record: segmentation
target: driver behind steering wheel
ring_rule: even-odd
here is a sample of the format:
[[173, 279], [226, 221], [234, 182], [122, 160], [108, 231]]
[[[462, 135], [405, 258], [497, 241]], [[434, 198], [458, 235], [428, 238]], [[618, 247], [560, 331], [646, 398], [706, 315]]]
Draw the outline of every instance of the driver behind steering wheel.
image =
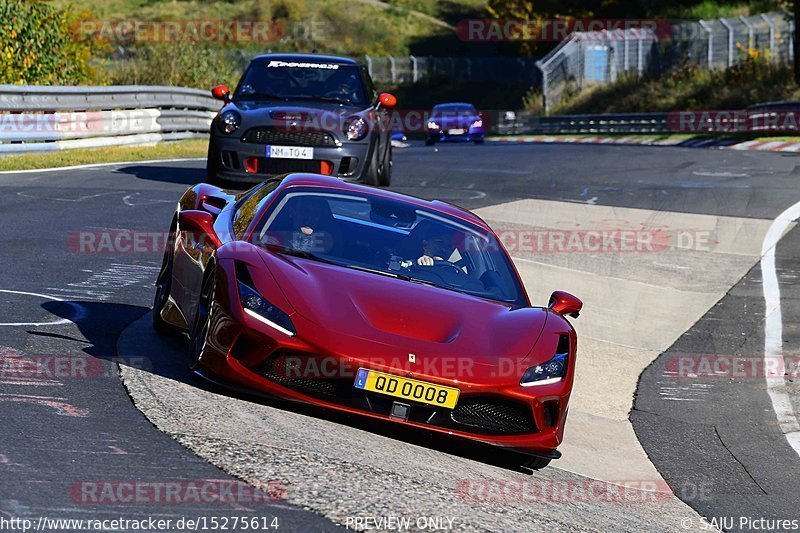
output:
[[452, 248], [448, 243], [448, 239], [446, 235], [434, 235], [422, 241], [422, 255], [416, 260], [416, 264], [422, 266], [433, 266], [436, 261], [442, 261], [452, 253]]

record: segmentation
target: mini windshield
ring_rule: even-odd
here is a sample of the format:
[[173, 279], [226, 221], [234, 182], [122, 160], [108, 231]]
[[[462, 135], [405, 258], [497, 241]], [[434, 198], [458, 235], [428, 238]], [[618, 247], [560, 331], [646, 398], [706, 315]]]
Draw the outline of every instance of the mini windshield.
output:
[[359, 67], [355, 65], [327, 63], [321, 57], [319, 61], [298, 61], [260, 60], [252, 62], [243, 76], [234, 95], [234, 99], [270, 99], [287, 100], [304, 99], [329, 101], [348, 105], [365, 106], [370, 104]]
[[506, 255], [494, 235], [474, 225], [401, 201], [364, 194], [310, 190], [291, 190], [279, 198], [254, 233], [257, 244], [278, 252], [336, 264], [341, 266], [426, 284], [519, 306], [527, 305], [524, 293]]

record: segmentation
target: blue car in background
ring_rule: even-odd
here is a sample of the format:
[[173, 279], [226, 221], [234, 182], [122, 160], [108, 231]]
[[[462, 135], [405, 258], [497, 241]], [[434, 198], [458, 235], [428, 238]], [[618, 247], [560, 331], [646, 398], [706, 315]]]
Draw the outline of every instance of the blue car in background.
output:
[[484, 127], [482, 118], [474, 106], [468, 103], [446, 103], [436, 105], [432, 110], [431, 115], [427, 123], [427, 132], [426, 145], [432, 145], [437, 142], [456, 141], [474, 142], [481, 145], [484, 141]]

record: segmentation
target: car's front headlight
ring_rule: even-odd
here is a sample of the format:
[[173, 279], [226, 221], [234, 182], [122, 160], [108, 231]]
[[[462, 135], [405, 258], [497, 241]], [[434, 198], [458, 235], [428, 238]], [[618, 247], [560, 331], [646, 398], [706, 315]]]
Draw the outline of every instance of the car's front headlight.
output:
[[427, 128], [432, 130], [436, 130], [440, 129], [440, 125], [437, 122], [433, 121], [428, 121], [427, 126]]
[[230, 134], [236, 131], [239, 127], [241, 123], [241, 116], [237, 111], [229, 110], [221, 114], [218, 124], [219, 130], [226, 134]]
[[528, 369], [524, 374], [519, 384], [524, 387], [530, 386], [551, 384], [562, 380], [566, 374], [568, 353], [560, 353], [555, 355], [552, 359], [544, 363]]
[[477, 119], [479, 120], [475, 120], [471, 125], [471, 128], [479, 128], [483, 126], [482, 120], [481, 119]]
[[240, 300], [245, 313], [252, 317], [289, 336], [293, 336], [297, 333], [289, 316], [268, 301], [253, 288], [240, 281], [238, 283]]
[[354, 117], [349, 119], [345, 122], [344, 129], [346, 135], [349, 140], [354, 141], [363, 139], [368, 134], [368, 128], [367, 121], [362, 117]]

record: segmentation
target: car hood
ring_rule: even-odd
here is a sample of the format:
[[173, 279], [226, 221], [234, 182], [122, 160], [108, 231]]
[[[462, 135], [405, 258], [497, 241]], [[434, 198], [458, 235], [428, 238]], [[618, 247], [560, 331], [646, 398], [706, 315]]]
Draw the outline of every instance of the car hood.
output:
[[504, 357], [518, 362], [530, 353], [544, 327], [547, 315], [546, 310], [538, 308], [513, 309], [503, 304], [431, 286], [300, 258], [291, 257], [264, 251], [262, 259], [297, 314], [334, 335], [345, 335], [371, 341], [376, 345], [370, 348], [380, 352], [379, 346], [388, 346], [395, 355], [399, 349], [412, 353], [470, 358], [474, 363], [496, 366]]
[[240, 100], [231, 104], [224, 110], [231, 109], [235, 109], [241, 112], [258, 114], [261, 113], [269, 117], [283, 112], [284, 113], [297, 115], [302, 114], [331, 114], [335, 116], [349, 116], [366, 110], [368, 108], [361, 106], [341, 105], [331, 102], [324, 102], [309, 100], [297, 100], [293, 101], [273, 100]]

